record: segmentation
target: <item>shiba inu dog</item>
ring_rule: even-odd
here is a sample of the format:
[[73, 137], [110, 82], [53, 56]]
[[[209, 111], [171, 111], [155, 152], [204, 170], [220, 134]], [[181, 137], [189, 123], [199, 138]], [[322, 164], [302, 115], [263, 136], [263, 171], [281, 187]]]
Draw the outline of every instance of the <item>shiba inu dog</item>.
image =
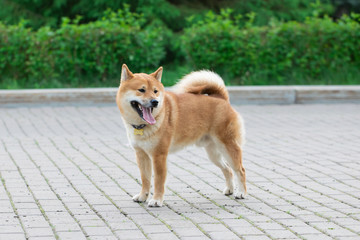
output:
[[[161, 207], [163, 202], [167, 169], [167, 157], [169, 153], [179, 150], [190, 144], [195, 144], [206, 149], [209, 159], [222, 170], [226, 181], [226, 186], [223, 193], [227, 195], [233, 194], [235, 188], [235, 198], [244, 198], [246, 194], [246, 176], [242, 161], [242, 148], [245, 132], [242, 118], [230, 105], [228, 93], [221, 77], [213, 72], [204, 70], [190, 73], [176, 84], [173, 92], [165, 91], [161, 81], [163, 67], [150, 74], [140, 73], [133, 74], [124, 63], [122, 67], [120, 86], [116, 97], [116, 101], [124, 123], [126, 127], [129, 141], [136, 152], [136, 160], [141, 173], [142, 187], [140, 193], [134, 196], [133, 200], [137, 202], [145, 202], [149, 196], [153, 168], [154, 174], [154, 195], [148, 203], [150, 207]], [[235, 174], [235, 181], [232, 179]]]

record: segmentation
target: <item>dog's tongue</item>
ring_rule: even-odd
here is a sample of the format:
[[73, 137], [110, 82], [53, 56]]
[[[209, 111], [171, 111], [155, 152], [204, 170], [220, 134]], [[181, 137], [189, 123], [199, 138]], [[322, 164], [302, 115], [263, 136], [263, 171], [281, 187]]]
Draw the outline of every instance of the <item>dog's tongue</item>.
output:
[[151, 113], [151, 108], [142, 107], [143, 115], [144, 120], [150, 124], [152, 125], [156, 123], [156, 120], [154, 118]]

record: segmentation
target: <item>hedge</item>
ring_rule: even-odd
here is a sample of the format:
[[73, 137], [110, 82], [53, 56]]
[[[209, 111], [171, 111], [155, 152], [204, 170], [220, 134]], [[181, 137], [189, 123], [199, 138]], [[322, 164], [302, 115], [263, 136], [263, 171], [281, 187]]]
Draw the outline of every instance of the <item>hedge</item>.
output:
[[135, 70], [140, 70], [157, 67], [165, 55], [165, 40], [160, 28], [142, 28], [143, 18], [126, 10], [115, 13], [109, 13], [105, 19], [86, 24], [80, 24], [64, 19], [61, 27], [55, 31], [45, 26], [34, 32], [27, 28], [21, 23], [15, 26], [7, 26], [0, 23], [0, 74], [2, 79], [9, 78], [20, 81], [40, 84], [56, 80], [66, 85], [77, 85], [97, 80], [106, 81], [110, 79], [119, 79], [121, 66], [125, 62]]
[[[156, 69], [160, 64], [177, 64], [190, 66], [193, 70], [204, 68], [213, 70], [221, 74], [233, 84], [293, 84], [292, 78], [310, 79], [308, 83], [326, 74], [341, 78], [338, 72], [351, 73], [359, 84], [360, 67], [360, 24], [355, 20], [358, 16], [346, 17], [336, 23], [329, 18], [308, 18], [304, 23], [271, 21], [267, 26], [253, 26], [254, 14], [244, 16], [247, 20], [244, 25], [244, 17], [232, 15], [231, 10], [224, 10], [218, 15], [209, 13], [205, 19], [194, 23], [183, 32], [181, 36], [169, 34], [168, 30], [156, 25], [145, 25], [145, 19], [140, 15], [131, 12], [126, 8], [116, 13], [110, 12], [103, 19], [87, 24], [78, 24], [80, 18], [72, 22], [64, 18], [61, 27], [55, 30], [45, 27], [36, 31], [26, 28], [24, 24], [8, 26], [0, 23], [0, 84], [5, 81], [13, 81], [21, 87], [43, 87], [70, 86], [74, 87], [91, 86], [97, 81], [107, 86], [116, 86], [112, 82], [120, 77], [121, 63], [127, 63], [133, 71], [148, 71]], [[182, 58], [186, 55], [186, 64]]]
[[360, 24], [351, 18], [347, 17], [336, 23], [327, 17], [323, 18], [308, 18], [304, 23], [294, 22], [272, 22], [266, 27], [256, 27], [251, 25], [253, 16], [249, 16], [250, 22], [243, 28], [238, 27], [237, 20], [231, 17], [231, 12], [225, 10], [219, 15], [210, 13], [205, 20], [194, 24], [186, 30], [182, 38], [184, 47], [189, 60], [198, 68], [210, 68], [236, 80], [235, 84], [261, 83], [255, 79], [276, 79], [273, 83], [278, 84], [290, 83], [288, 78], [294, 71], [314, 80], [323, 73], [341, 71], [350, 67], [360, 69]]

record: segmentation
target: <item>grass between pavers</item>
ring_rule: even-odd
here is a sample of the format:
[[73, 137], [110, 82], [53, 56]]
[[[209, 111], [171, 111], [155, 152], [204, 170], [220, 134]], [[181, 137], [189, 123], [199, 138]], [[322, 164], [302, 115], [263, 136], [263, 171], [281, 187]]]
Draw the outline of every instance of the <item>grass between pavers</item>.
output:
[[[10, 157], [11, 160], [18, 170], [18, 172], [20, 176], [26, 185], [27, 189], [30, 193], [42, 215], [49, 224], [50, 227], [52, 232], [53, 232], [55, 239], [59, 240], [59, 237], [54, 226], [50, 221], [42, 206], [39, 201], [36, 197], [24, 175], [15, 159], [11, 153], [8, 150], [4, 142], [2, 141], [5, 151], [7, 152]], [[24, 228], [23, 223], [21, 224], [25, 234], [27, 237], [27, 233]]]
[[16, 207], [11, 194], [7, 188], [5, 179], [2, 176], [0, 171], [0, 178], [1, 182], [3, 185], [5, 191], [10, 201], [10, 203], [16, 216], [13, 217], [16, 217], [19, 221], [19, 223], [23, 231], [24, 235], [26, 239], [29, 237], [25, 229], [24, 224], [21, 219], [19, 215]]
[[[96, 188], [117, 208], [122, 215], [123, 215], [134, 223], [146, 238], [148, 238], [147, 234], [144, 231], [134, 220], [117, 205], [115, 204], [114, 200], [109, 197], [90, 177], [90, 176], [83, 171], [78, 164], [75, 163], [63, 150], [59, 149], [59, 148], [53, 140], [50, 140], [56, 149], [69, 161], [90, 181], [93, 185]], [[114, 230], [103, 216], [92, 206], [80, 192], [81, 191], [76, 190], [92, 210], [105, 224], [116, 237], [116, 235], [115, 230]], [[67, 140], [70, 146], [75, 150], [80, 152], [69, 140]], [[81, 154], [87, 159], [97, 166], [98, 166], [95, 162], [90, 160], [88, 157], [81, 152]], [[76, 189], [74, 185], [71, 186], [75, 189]], [[103, 172], [101, 168], [100, 170]]]
[[[147, 203], [139, 203], [140, 206], [147, 212], [152, 216], [157, 219], [165, 225], [173, 234], [179, 238], [180, 238], [179, 234], [175, 231], [172, 228], [169, 224], [158, 216], [157, 216], [152, 212], [148, 209], [147, 209], [145, 205]], [[93, 150], [97, 152], [101, 155], [108, 161], [112, 163], [118, 167], [118, 168], [124, 172], [141, 186], [141, 183], [133, 176], [124, 170], [120, 165], [115, 162], [111, 160], [105, 155], [94, 148], [89, 144], [82, 138], [83, 141]], [[123, 191], [125, 192], [131, 197], [130, 193], [129, 193], [122, 187], [120, 185], [114, 178], [107, 173], [96, 163], [91, 160], [86, 156], [84, 155], [85, 157], [95, 165], [106, 175]], [[144, 231], [139, 224], [135, 223], [137, 226], [143, 233], [146, 237], [148, 237], [146, 233]], [[111, 201], [114, 205], [116, 204], [112, 199]], [[99, 140], [103, 143], [102, 144], [106, 145], [107, 144]], [[114, 149], [111, 150], [115, 151]], [[118, 153], [121, 155], [119, 152]]]
[[[215, 200], [211, 199], [202, 193], [198, 192], [195, 188], [189, 186], [200, 195], [225, 211], [231, 214], [237, 215], [237, 219], [245, 219], [247, 222], [270, 238], [271, 239], [275, 239], [270, 235], [263, 229], [255, 224], [254, 222], [247, 218], [242, 215], [240, 215], [223, 205], [218, 204]], [[182, 167], [175, 163], [172, 163], [176, 166], [180, 168], [194, 176], [195, 176], [205, 183], [211, 187], [213, 187], [211, 184], [202, 179], [192, 172]], [[237, 201], [240, 205], [259, 214], [263, 214], [262, 213], [254, 209], [249, 207], [241, 201]], [[231, 229], [231, 227], [226, 224], [220, 219], [213, 216], [210, 216], [217, 220], [225, 226], [226, 228]], [[188, 162], [198, 167], [199, 167], [199, 165], [193, 162], [189, 161]], [[213, 172], [211, 173], [221, 178], [221, 176], [216, 173]], [[229, 195], [228, 198], [233, 199]], [[238, 234], [235, 234], [240, 237], [242, 237]], [[220, 192], [222, 192], [220, 190], [216, 189]], [[188, 201], [186, 200], [181, 197], [183, 200]], [[179, 181], [180, 179], [176, 177]], [[186, 160], [188, 159], [183, 158]]]
[[[74, 215], [67, 205], [65, 203], [58, 193], [57, 194], [54, 188], [53, 188], [49, 182], [49, 180], [44, 174], [41, 170], [41, 166], [39, 166], [25, 149], [21, 143], [19, 143], [21, 146], [22, 150], [26, 153], [29, 158], [29, 159], [36, 167], [39, 171], [41, 175], [44, 179], [53, 193], [54, 193], [57, 198], [62, 204], [66, 210], [69, 214], [74, 220], [78, 225], [84, 235], [84, 236], [88, 236], [85, 229], [84, 228], [80, 223], [78, 219], [76, 219]], [[35, 143], [38, 147], [40, 150], [40, 147], [37, 141], [35, 139], [34, 141]], [[45, 153], [44, 154], [50, 161], [50, 157]], [[64, 176], [68, 181], [71, 186], [72, 184], [72, 183]], [[51, 163], [55, 164], [53, 165], [57, 167], [57, 165], [53, 162]], [[56, 225], [55, 228], [56, 230]]]
[[[297, 216], [289, 211], [286, 211], [282, 209], [280, 209], [263, 201], [259, 198], [255, 196], [250, 195], [256, 199], [261, 201], [267, 205], [282, 212], [290, 215], [294, 217], [296, 217]], [[286, 226], [282, 223], [273, 218], [270, 217], [273, 221], [283, 226], [283, 227], [291, 232], [301, 239], [304, 239], [304, 237], [297, 233], [297, 232]], [[307, 210], [306, 209], [292, 202], [277, 194], [273, 193], [271, 194], [274, 195], [281, 199], [286, 201], [290, 203], [295, 206], [296, 206], [303, 210]], [[327, 232], [314, 225], [315, 224], [305, 223], [308, 225], [328, 236], [331, 237]], [[314, 214], [331, 222], [331, 218], [328, 217], [320, 214], [318, 212], [312, 211]], [[262, 214], [261, 212], [256, 210], [249, 207], [245, 204], [240, 201], [239, 202], [240, 204], [248, 209], [250, 209], [258, 213], [258, 214]], [[353, 233], [357, 233], [347, 227], [344, 226], [337, 223], [333, 223], [335, 224], [343, 228], [344, 228]], [[226, 212], [233, 213], [232, 211], [227, 209], [225, 206], [218, 206], [222, 207]], [[195, 166], [200, 167], [199, 165], [193, 162], [189, 161], [188, 160], [189, 164], [193, 164]], [[188, 170], [184, 169], [182, 169], [195, 176], [197, 176], [195, 174]], [[276, 183], [271, 180], [271, 179], [264, 176], [262, 177], [265, 177], [269, 182]], [[324, 206], [321, 202], [311, 199], [315, 202], [323, 206]], [[250, 221], [251, 220], [245, 218], [248, 222], [255, 226], [254, 223]], [[293, 192], [292, 190], [286, 188], [281, 186], [283, 188], [288, 191]], [[214, 172], [211, 173], [215, 175], [219, 177], [221, 176]], [[210, 184], [205, 181], [201, 179], [204, 182], [210, 186], [212, 186]], [[209, 200], [215, 204], [217, 204], [216, 202], [210, 199]], [[265, 232], [264, 230], [256, 226], [261, 231]], [[255, 185], [253, 182], [249, 181], [248, 182]], [[264, 190], [265, 191], [261, 186], [257, 186], [260, 188]], [[309, 201], [310, 199], [311, 198], [303, 197], [308, 199]], [[313, 191], [317, 192], [316, 190], [312, 189]], [[255, 164], [258, 165], [260, 168], [260, 164]], [[203, 196], [208, 199], [204, 194]], [[272, 237], [269, 234], [268, 237]], [[290, 179], [291, 181], [296, 182]], [[198, 157], [202, 157], [200, 156], [198, 155]], [[240, 217], [242, 217], [241, 214]]]
[[[264, 70], [259, 72], [247, 73], [242, 76], [230, 76], [226, 73], [218, 72], [223, 78], [227, 86], [228, 85], [247, 85], [251, 86], [256, 85], [353, 85], [360, 84], [360, 68], [353, 66], [344, 66], [335, 71], [329, 71], [321, 72], [315, 77], [310, 77], [301, 69], [295, 69], [291, 72], [285, 72], [280, 76], [273, 76], [269, 74], [269, 70]], [[68, 79], [64, 76], [56, 79], [22, 79], [0, 78], [0, 89], [28, 89], [63, 88], [77, 88], [100, 87], [118, 87], [120, 80], [120, 69], [119, 72], [119, 76], [102, 80], [89, 76], [83, 76], [79, 78]], [[165, 65], [162, 79], [162, 83], [166, 86], [172, 86], [185, 75], [193, 71], [198, 70], [188, 64], [169, 65]], [[149, 73], [156, 70], [155, 68], [146, 72]], [[210, 66], [209, 70], [214, 70]]]
[[[200, 208], [196, 206], [187, 200], [174, 190], [171, 187], [167, 186], [167, 189], [191, 206], [195, 208], [201, 212], [207, 215], [217, 221], [232, 232], [242, 240], [242, 236], [232, 230], [230, 226], [229, 226], [223, 221], [221, 219], [206, 212]], [[232, 211], [224, 206], [219, 204], [215, 201], [213, 200], [201, 193], [199, 193], [195, 188], [191, 187], [194, 191], [198, 192], [198, 194], [210, 201], [216, 206], [217, 206], [229, 213], [237, 216], [237, 218], [243, 219], [244, 217]], [[186, 220], [191, 222], [203, 233], [208, 237], [211, 237], [200, 225], [184, 214], [183, 213], [179, 213], [165, 202], [164, 201], [165, 206], [166, 206], [173, 211], [178, 214], [185, 218]], [[251, 221], [249, 219], [245, 218], [246, 221], [262, 232], [271, 239], [274, 239], [262, 229], [257, 226]], [[176, 167], [180, 168], [188, 172], [193, 175], [195, 174], [192, 172], [183, 168], [177, 164], [173, 163]], [[114, 149], [108, 146], [110, 148], [121, 155], [121, 153], [116, 149]], [[177, 177], [169, 172], [174, 177], [179, 180], [182, 181], [179, 177]], [[203, 181], [211, 187], [212, 187], [210, 184], [203, 180], [201, 181]], [[249, 208], [242, 203], [241, 203], [244, 207]], [[129, 161], [129, 163], [136, 164], [136, 163]], [[194, 163], [193, 163], [191, 164], [198, 165]], [[121, 144], [120, 142], [117, 143]]]
[[[335, 224], [353, 233], [357, 234], [355, 231], [347, 227], [336, 222], [332, 221], [331, 217], [326, 216], [317, 212], [317, 211], [306, 209], [306, 208], [299, 205], [294, 202], [288, 200], [279, 194], [273, 193], [270, 194], [277, 196], [278, 198], [283, 200], [303, 210], [306, 210], [311, 212], [315, 215]], [[300, 184], [296, 181], [290, 178], [288, 178], [290, 181], [305, 188], [308, 188], [315, 192], [325, 196], [341, 202], [342, 201], [330, 195], [327, 195], [322, 193], [315, 189]], [[314, 223], [304, 222], [308, 225], [321, 232], [329, 237], [332, 237], [327, 232], [313, 224]], [[320, 201], [317, 201], [316, 199], [305, 196], [301, 196], [304, 198], [308, 200], [310, 200], [322, 206], [326, 206]], [[288, 188], [283, 186], [278, 186], [285, 190], [293, 193], [296, 194], [296, 192]], [[266, 178], [267, 180], [273, 184], [277, 185], [272, 179], [263, 175], [262, 177]], [[280, 211], [285, 212], [290, 215], [294, 217], [296, 217], [296, 215], [292, 213], [291, 212], [290, 210], [286, 211], [282, 210]], [[285, 167], [275, 161], [273, 161], [273, 164], [278, 166], [281, 167]], [[255, 163], [254, 164], [261, 168], [263, 167], [261, 164]], [[317, 182], [313, 177], [307, 176], [309, 178], [316, 182]], [[277, 172], [285, 177], [287, 175]], [[347, 213], [340, 211], [338, 211], [345, 215]], [[297, 170], [293, 170], [300, 173], [301, 171]], [[258, 187], [264, 190], [266, 190], [261, 187]], [[335, 210], [335, 209], [328, 207], [329, 208], [333, 210]], [[253, 184], [250, 180], [248, 182]], [[277, 209], [277, 208], [273, 206], [273, 208]], [[262, 199], [257, 199], [260, 200]], [[351, 206], [354, 207], [356, 206]]]
[[[231, 228], [218, 218], [214, 217], [197, 207], [192, 204], [188, 201], [182, 197], [175, 191], [168, 187], [166, 188], [171, 191], [174, 194], [179, 197], [193, 207], [199, 210], [209, 216], [217, 220], [236, 235], [240, 238], [241, 238], [241, 236], [232, 231]], [[189, 221], [195, 225], [197, 229], [201, 231], [204, 235], [210, 238], [212, 237], [197, 223], [183, 214], [178, 212], [165, 202], [164, 205], [177, 214], [181, 216], [188, 221]], [[133, 176], [128, 173], [120, 166], [115, 162], [111, 160], [105, 155], [97, 150], [87, 143], [85, 139], [82, 139], [89, 147], [95, 151], [96, 151], [104, 157], [110, 162], [114, 164], [120, 169], [126, 173], [134, 180], [140, 185], [141, 185], [134, 176]], [[156, 218], [164, 224], [167, 228], [173, 232], [173, 234], [179, 237], [179, 235], [173, 228], [162, 219], [159, 216], [155, 216], [152, 212], [147, 209], [146, 208], [143, 203], [138, 204], [145, 209], [149, 214]], [[110, 179], [120, 188], [124, 191], [125, 191], [118, 183], [118, 182], [114, 179], [104, 171], [103, 171], [99, 165], [95, 163], [86, 156], [84, 155], [88, 160], [92, 162], [104, 173], [109, 176]], [[109, 148], [121, 155], [122, 155], [118, 150], [108, 146], [108, 148]], [[136, 164], [136, 163], [129, 161], [129, 163]], [[100, 140], [105, 146], [106, 144]]]

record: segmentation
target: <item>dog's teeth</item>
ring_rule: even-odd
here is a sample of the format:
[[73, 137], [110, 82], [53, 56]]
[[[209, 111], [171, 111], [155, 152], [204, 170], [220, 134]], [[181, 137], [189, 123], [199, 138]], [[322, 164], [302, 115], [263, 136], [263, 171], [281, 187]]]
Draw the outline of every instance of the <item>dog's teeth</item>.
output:
[[139, 109], [142, 110], [142, 106], [140, 105], [139, 104]]

